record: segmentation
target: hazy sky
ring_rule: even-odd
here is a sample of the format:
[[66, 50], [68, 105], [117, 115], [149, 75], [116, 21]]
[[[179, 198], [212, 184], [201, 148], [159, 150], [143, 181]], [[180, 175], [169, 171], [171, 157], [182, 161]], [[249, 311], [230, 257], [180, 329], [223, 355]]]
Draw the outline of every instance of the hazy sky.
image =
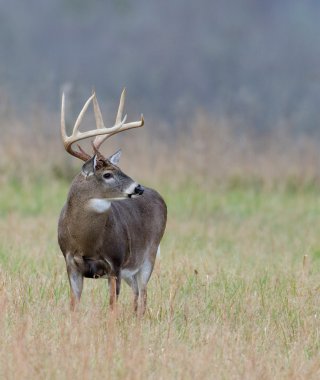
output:
[[76, 108], [82, 103], [94, 86], [100, 98], [112, 107], [117, 100], [123, 85], [128, 88], [128, 107], [139, 115], [140, 111], [169, 122], [191, 116], [199, 107], [218, 117], [226, 117], [241, 124], [262, 128], [273, 128], [283, 123], [291, 124], [294, 129], [316, 130], [319, 123], [318, 111], [320, 98], [320, 25], [319, 20], [320, 2], [295, 0], [288, 1], [220, 0], [128, 1], [78, 0], [0, 0], [0, 96], [6, 98], [13, 109], [27, 109], [38, 103], [51, 110], [59, 109], [61, 87], [69, 88]]

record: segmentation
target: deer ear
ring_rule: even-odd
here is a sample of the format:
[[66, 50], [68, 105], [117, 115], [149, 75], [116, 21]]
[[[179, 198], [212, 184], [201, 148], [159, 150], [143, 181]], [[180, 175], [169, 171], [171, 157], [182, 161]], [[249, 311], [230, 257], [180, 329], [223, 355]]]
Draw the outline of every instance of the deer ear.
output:
[[122, 151], [121, 150], [120, 148], [118, 151], [108, 158], [108, 159], [113, 165], [117, 165], [119, 163]]
[[87, 177], [94, 174], [96, 169], [97, 156], [95, 155], [87, 161], [82, 167], [82, 173], [83, 173], [85, 177]]

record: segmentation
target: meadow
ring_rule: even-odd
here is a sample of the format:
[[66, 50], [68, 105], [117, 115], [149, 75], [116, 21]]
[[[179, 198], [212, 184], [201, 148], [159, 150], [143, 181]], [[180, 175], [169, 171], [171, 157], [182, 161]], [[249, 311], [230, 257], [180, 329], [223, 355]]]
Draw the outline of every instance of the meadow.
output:
[[81, 162], [68, 160], [56, 134], [46, 147], [42, 136], [34, 138], [35, 134], [16, 134], [13, 141], [8, 132], [1, 140], [0, 194], [0, 378], [11, 379], [195, 379], [318, 379], [320, 375], [320, 237], [319, 156], [316, 142], [305, 138], [290, 140], [286, 134], [258, 139], [241, 136], [216, 122], [211, 124], [199, 116], [194, 125], [168, 143], [164, 138], [141, 133], [140, 141], [132, 131], [107, 147], [111, 154], [114, 145], [125, 146], [122, 169], [143, 184], [157, 188], [168, 204], [168, 223], [159, 258], [148, 286], [148, 306], [146, 316], [141, 321], [132, 314], [132, 291], [123, 284], [116, 314], [109, 311], [106, 280], [86, 280], [81, 305], [76, 314], [69, 311], [69, 287], [63, 258], [57, 243], [57, 218], [66, 197], [71, 178], [80, 168]]

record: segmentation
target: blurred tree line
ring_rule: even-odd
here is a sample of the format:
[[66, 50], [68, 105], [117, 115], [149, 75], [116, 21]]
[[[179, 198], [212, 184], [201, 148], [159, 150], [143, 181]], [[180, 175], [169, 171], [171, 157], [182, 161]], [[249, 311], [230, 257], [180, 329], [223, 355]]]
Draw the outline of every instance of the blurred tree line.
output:
[[192, 117], [198, 109], [203, 109], [216, 117], [227, 118], [238, 124], [261, 129], [276, 128], [280, 125], [288, 125], [294, 130], [317, 131], [319, 122], [318, 112], [320, 96], [320, 2], [315, 0], [271, 0], [267, 1], [249, 0], [174, 0], [170, 1], [116, 0], [111, 1], [89, 0], [0, 0], [0, 100], [6, 96], [15, 112], [24, 111], [37, 104], [54, 111], [59, 109], [61, 88], [69, 91], [75, 107], [79, 107], [94, 85], [100, 99], [113, 107], [117, 101], [122, 87], [128, 87], [128, 112], [143, 113], [170, 123]]

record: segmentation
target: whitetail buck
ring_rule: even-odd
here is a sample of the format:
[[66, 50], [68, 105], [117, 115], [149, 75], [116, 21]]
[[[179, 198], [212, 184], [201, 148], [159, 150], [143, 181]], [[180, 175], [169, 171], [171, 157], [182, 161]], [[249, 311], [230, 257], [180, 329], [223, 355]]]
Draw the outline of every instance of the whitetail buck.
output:
[[[65, 102], [63, 93], [61, 112], [61, 133], [64, 146], [67, 152], [85, 162], [80, 173], [73, 180], [66, 203], [61, 211], [58, 228], [58, 239], [61, 250], [65, 258], [71, 291], [71, 309], [80, 301], [83, 285], [83, 278], [107, 278], [109, 283], [110, 306], [113, 308], [120, 291], [121, 279], [125, 280], [133, 290], [134, 296], [134, 310], [140, 315], [144, 314], [146, 307], [147, 292], [146, 287], [154, 267], [157, 251], [165, 229], [167, 213], [166, 205], [161, 196], [155, 190], [144, 188], [122, 172], [117, 165], [121, 154], [120, 150], [107, 159], [103, 157], [99, 151], [100, 146], [108, 137], [125, 130], [143, 126], [144, 122], [142, 114], [139, 122], [125, 123], [126, 116], [122, 119], [125, 96], [125, 89], [121, 95], [115, 125], [109, 128], [104, 126], [100, 109], [94, 93], [87, 101], [76, 120], [71, 137], [66, 135], [65, 120]], [[85, 132], [80, 132], [79, 127], [85, 113], [92, 101], [97, 129]], [[79, 150], [74, 150], [71, 145], [77, 141], [95, 136], [93, 144], [94, 156], [90, 156], [78, 145]]]

